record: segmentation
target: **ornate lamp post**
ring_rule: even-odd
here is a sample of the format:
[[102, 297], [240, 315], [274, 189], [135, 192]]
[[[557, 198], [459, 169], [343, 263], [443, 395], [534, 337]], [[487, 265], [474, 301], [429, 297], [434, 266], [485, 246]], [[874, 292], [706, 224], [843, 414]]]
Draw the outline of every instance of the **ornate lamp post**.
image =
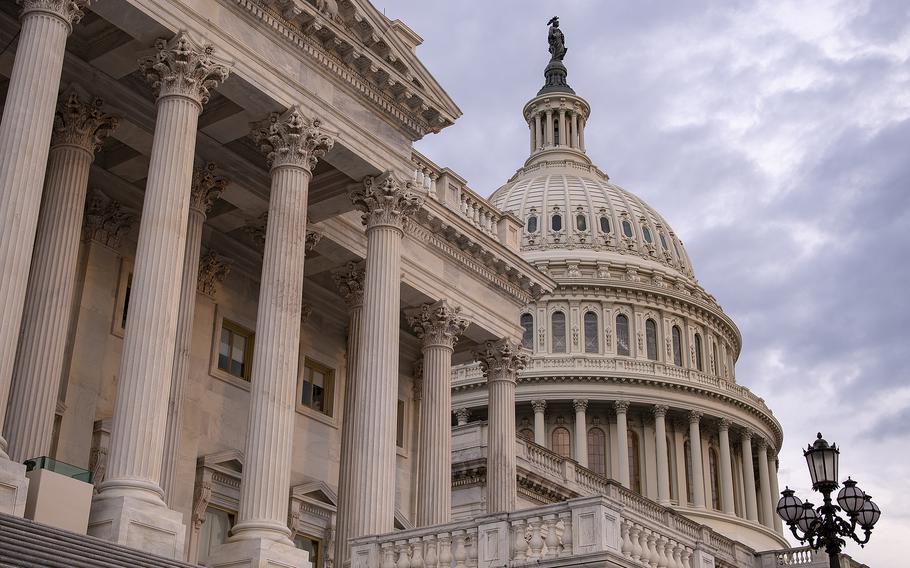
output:
[[[814, 504], [800, 500], [789, 487], [784, 490], [776, 508], [778, 514], [788, 525], [792, 533], [800, 542], [807, 543], [814, 551], [823, 548], [829, 555], [830, 568], [840, 568], [839, 555], [846, 542], [844, 538], [849, 537], [861, 546], [869, 542], [871, 532], [881, 513], [879, 507], [849, 477], [836, 497], [837, 505], [832, 502], [831, 494], [837, 487], [839, 449], [833, 444], [829, 445], [819, 432], [816, 440], [804, 453], [812, 480], [812, 489], [823, 494], [823, 504], [816, 508]], [[838, 515], [838, 511], [846, 512], [849, 522]], [[861, 539], [856, 532], [858, 526], [865, 536]]]

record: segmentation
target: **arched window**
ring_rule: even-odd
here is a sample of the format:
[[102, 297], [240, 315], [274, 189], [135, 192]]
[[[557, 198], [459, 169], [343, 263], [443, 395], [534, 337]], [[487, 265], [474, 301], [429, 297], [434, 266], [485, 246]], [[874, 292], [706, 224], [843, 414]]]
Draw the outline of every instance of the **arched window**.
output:
[[584, 330], [585, 352], [588, 353], [599, 353], [598, 319], [597, 314], [591, 311], [587, 311], [584, 316]]
[[518, 435], [521, 438], [527, 441], [534, 442], [534, 431], [529, 428], [523, 428], [519, 430]]
[[566, 317], [564, 313], [560, 311], [556, 311], [551, 315], [552, 337], [552, 351], [558, 353], [566, 353]]
[[618, 355], [629, 356], [630, 354], [629, 339], [629, 321], [627, 316], [623, 314], [616, 315], [616, 331], [617, 351]]
[[599, 220], [600, 224], [600, 231], [608, 235], [611, 231], [611, 226], [609, 217], [605, 215], [601, 215]]
[[708, 450], [709, 456], [709, 465], [711, 489], [711, 498], [712, 508], [716, 510], [721, 510], [720, 495], [720, 477], [718, 469], [719, 462], [717, 458], [717, 452], [713, 447]]
[[656, 361], [658, 359], [657, 336], [657, 327], [655, 321], [650, 318], [646, 320], [646, 350], [648, 359]]
[[641, 470], [639, 444], [639, 439], [638, 435], [635, 431], [631, 429], [627, 431], [628, 435], [628, 446], [629, 476], [630, 488], [635, 491], [641, 494], [642, 490], [641, 483]]
[[702, 344], [702, 340], [700, 334], [696, 333], [694, 336], [694, 343], [695, 353], [696, 367], [698, 371], [703, 371], [703, 363]]
[[631, 238], [633, 237], [633, 230], [631, 222], [627, 220], [622, 220], [622, 227], [623, 233], [626, 237]]
[[529, 349], [533, 349], [533, 338], [534, 340], [533, 332], [534, 328], [533, 323], [533, 317], [530, 313], [521, 314], [520, 324], [523, 329], [522, 338], [522, 347]]
[[554, 231], [558, 231], [562, 230], [562, 216], [558, 213], [554, 213], [551, 217], [551, 229]]
[[564, 427], [556, 427], [551, 434], [551, 450], [563, 457], [571, 458], [570, 432]]
[[694, 495], [692, 461], [691, 443], [687, 438], [684, 443], [685, 478], [686, 486], [686, 497], [689, 504], [694, 504]]
[[600, 427], [593, 427], [588, 431], [587, 436], [588, 467], [594, 472], [602, 475], [606, 474], [605, 448], [606, 440], [605, 432]]
[[682, 366], [683, 363], [682, 358], [681, 335], [681, 331], [679, 327], [674, 325], [672, 328], [672, 340], [673, 360], [675, 365]]
[[652, 236], [650, 230], [647, 226], [642, 227], [642, 232], [645, 242], [649, 244], [653, 243]]
[[587, 220], [586, 216], [582, 214], [578, 214], [576, 217], [576, 226], [577, 230], [582, 231], [587, 231]]
[[536, 233], [538, 229], [538, 219], [536, 215], [533, 215], [527, 218], [527, 233]]

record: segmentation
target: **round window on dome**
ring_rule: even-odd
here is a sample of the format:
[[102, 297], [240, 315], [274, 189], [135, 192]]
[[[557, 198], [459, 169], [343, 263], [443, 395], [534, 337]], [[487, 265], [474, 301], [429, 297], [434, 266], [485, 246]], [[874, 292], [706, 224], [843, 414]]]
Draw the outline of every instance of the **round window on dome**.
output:
[[651, 244], [652, 244], [652, 236], [650, 231], [648, 227], [643, 227], [642, 230], [643, 236], [646, 243]]
[[536, 215], [532, 215], [527, 220], [527, 233], [536, 233], [538, 230], [538, 219]]
[[562, 216], [559, 214], [554, 214], [551, 218], [551, 229], [554, 231], [562, 231]]
[[623, 233], [626, 237], [631, 238], [633, 237], [633, 229], [630, 221], [626, 220], [622, 220], [622, 227]]
[[608, 234], [611, 232], [611, 226], [609, 217], [605, 216], [600, 216], [600, 228], [603, 233]]
[[576, 226], [578, 231], [587, 231], [587, 220], [585, 216], [581, 214], [576, 215]]

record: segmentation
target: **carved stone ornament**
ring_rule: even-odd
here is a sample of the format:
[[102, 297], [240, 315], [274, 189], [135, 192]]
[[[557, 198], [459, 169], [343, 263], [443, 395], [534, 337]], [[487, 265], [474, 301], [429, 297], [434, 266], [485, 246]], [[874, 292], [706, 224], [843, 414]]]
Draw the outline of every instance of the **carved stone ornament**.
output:
[[225, 189], [230, 182], [227, 178], [215, 175], [216, 165], [212, 163], [208, 163], [194, 171], [191, 186], [191, 194], [190, 207], [205, 214], [209, 212], [213, 204], [223, 193]]
[[272, 113], [268, 119], [254, 126], [251, 135], [266, 158], [270, 168], [289, 166], [303, 168], [310, 172], [334, 145], [334, 139], [321, 131], [319, 119], [309, 121], [303, 115], [296, 104], [283, 113]]
[[399, 229], [403, 229], [405, 219], [415, 214], [422, 206], [424, 197], [414, 190], [413, 181], [402, 182], [388, 171], [379, 176], [365, 178], [362, 187], [356, 187], [352, 189], [349, 195], [355, 207], [363, 213], [362, 220], [368, 229], [379, 226], [390, 226]]
[[365, 271], [365, 267], [363, 261], [355, 262], [353, 261], [348, 263], [341, 269], [333, 273], [333, 279], [337, 287], [339, 292], [349, 307], [356, 307], [362, 305], [363, 299]]
[[307, 231], [305, 239], [305, 255], [309, 256], [309, 254], [321, 240], [323, 236], [322, 234], [312, 231]]
[[98, 242], [112, 248], [119, 247], [121, 240], [130, 230], [136, 218], [135, 212], [123, 206], [117, 201], [111, 199], [99, 191], [95, 191], [89, 199], [84, 222], [84, 239]]
[[704, 413], [695, 410], [691, 410], [688, 414], [688, 419], [690, 424], [695, 424], [699, 423]]
[[572, 330], [572, 338], [573, 344], [574, 346], [578, 346], [579, 342], [579, 329], [577, 325], [573, 325]]
[[720, 431], [729, 431], [732, 425], [732, 421], [726, 418], [722, 418], [718, 420], [718, 427]]
[[630, 401], [626, 400], [618, 400], [614, 402], [614, 409], [617, 414], [626, 413], [630, 405]]
[[545, 346], [546, 333], [544, 328], [543, 327], [539, 327], [538, 329], [538, 333], [539, 343], [540, 348], [544, 348]]
[[243, 229], [257, 245], [262, 246], [264, 245], [266, 234], [268, 218], [268, 211], [264, 212], [254, 219], [247, 222]]
[[450, 306], [445, 299], [432, 303], [424, 304], [417, 308], [406, 312], [406, 320], [413, 327], [418, 338], [422, 340], [424, 347], [433, 346], [441, 346], [449, 348], [453, 348], [459, 337], [467, 329], [469, 322], [460, 316], [461, 308], [456, 306]]
[[303, 303], [301, 306], [301, 324], [305, 323], [311, 315], [313, 311], [313, 306], [307, 303]]
[[668, 405], [655, 405], [652, 410], [655, 418], [662, 417], [666, 416], [669, 409]]
[[103, 103], [102, 99], [96, 98], [89, 102], [81, 101], [77, 93], [71, 92], [63, 96], [57, 107], [54, 120], [51, 143], [51, 147], [62, 145], [72, 145], [93, 153], [98, 151], [107, 137], [119, 125], [119, 118], [105, 114], [101, 110]]
[[475, 359], [479, 361], [483, 372], [488, 381], [501, 380], [516, 381], [517, 373], [526, 367], [530, 358], [523, 351], [519, 342], [509, 339], [502, 339], [498, 340], [487, 340], [482, 347], [474, 352]]
[[180, 32], [170, 40], [159, 38], [155, 43], [156, 54], [140, 59], [139, 68], [153, 88], [156, 97], [179, 96], [189, 98], [201, 106], [208, 102], [210, 91], [228, 78], [230, 71], [228, 67], [212, 56], [214, 49], [211, 45], [195, 43], [186, 32]]
[[192, 521], [194, 530], [198, 531], [204, 522], [205, 518], [205, 513], [213, 491], [213, 482], [209, 479], [197, 485], [194, 494], [192, 517]]
[[201, 258], [199, 268], [197, 283], [197, 291], [214, 299], [216, 291], [215, 285], [224, 281], [231, 270], [231, 266], [226, 262], [223, 257], [213, 250], [209, 249]]
[[544, 413], [547, 405], [547, 400], [532, 400], [531, 403], [533, 409], [535, 413]]
[[81, 20], [84, 15], [83, 8], [88, 5], [89, 0], [16, 0], [21, 7], [21, 13], [20, 17], [24, 17], [27, 13], [34, 12], [43, 12], [52, 14], [63, 19], [71, 26], [76, 24]]
[[584, 399], [573, 399], [573, 406], [576, 412], [585, 412], [588, 406], [588, 400]]
[[471, 411], [467, 408], [462, 407], [455, 410], [454, 412], [456, 419], [459, 424], [464, 424], [468, 423], [470, 419]]

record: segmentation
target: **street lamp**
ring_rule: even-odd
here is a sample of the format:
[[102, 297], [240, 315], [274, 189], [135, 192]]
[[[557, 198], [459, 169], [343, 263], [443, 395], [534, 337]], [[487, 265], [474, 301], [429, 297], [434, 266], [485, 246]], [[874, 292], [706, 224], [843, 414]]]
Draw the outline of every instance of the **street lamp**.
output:
[[[846, 542], [843, 537], [849, 537], [863, 547], [869, 541], [873, 527], [881, 515], [879, 507], [848, 477], [836, 498], [837, 504], [832, 503], [831, 495], [837, 487], [839, 449], [822, 438], [819, 432], [817, 438], [804, 452], [812, 481], [812, 489], [823, 494], [823, 504], [816, 508], [814, 504], [800, 500], [788, 486], [782, 493], [776, 509], [781, 519], [787, 523], [792, 533], [800, 542], [807, 543], [814, 551], [823, 548], [829, 554], [829, 568], [840, 568], [839, 555]], [[837, 511], [846, 512], [849, 522], [838, 516]], [[862, 539], [855, 533], [858, 526], [865, 534]]]

